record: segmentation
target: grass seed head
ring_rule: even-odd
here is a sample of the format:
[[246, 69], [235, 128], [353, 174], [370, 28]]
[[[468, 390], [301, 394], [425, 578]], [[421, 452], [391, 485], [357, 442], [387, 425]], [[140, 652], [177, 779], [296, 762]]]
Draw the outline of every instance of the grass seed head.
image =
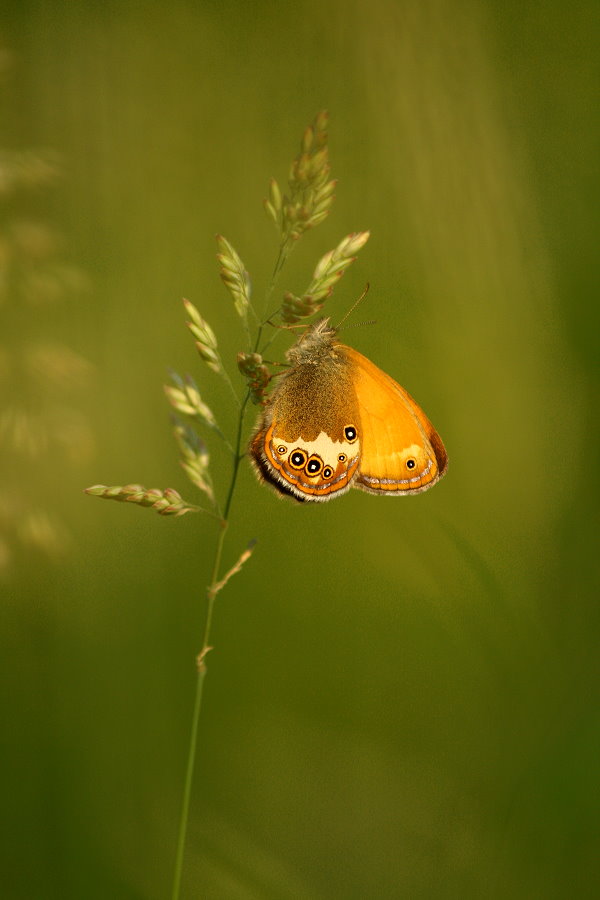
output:
[[242, 319], [246, 322], [251, 300], [251, 284], [249, 275], [241, 259], [229, 241], [221, 235], [216, 235], [218, 251], [217, 258], [220, 264], [220, 275], [224, 284], [232, 296], [236, 310]]
[[267, 366], [263, 363], [262, 356], [257, 353], [246, 353], [240, 352], [237, 357], [238, 368], [247, 380], [248, 386], [251, 393], [251, 400], [255, 405], [264, 404], [266, 395], [266, 387], [271, 379], [271, 375]]
[[105, 499], [115, 500], [121, 502], [128, 502], [140, 506], [152, 508], [161, 515], [169, 515], [180, 516], [193, 511], [198, 511], [198, 508], [184, 500], [175, 489], [169, 488], [165, 490], [155, 489], [147, 489], [143, 486], [138, 484], [111, 487], [99, 484], [86, 489], [85, 493]]

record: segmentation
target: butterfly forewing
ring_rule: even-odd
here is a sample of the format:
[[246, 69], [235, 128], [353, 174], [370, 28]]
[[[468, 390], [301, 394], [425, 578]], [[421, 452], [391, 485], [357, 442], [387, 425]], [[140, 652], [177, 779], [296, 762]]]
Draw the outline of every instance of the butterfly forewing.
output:
[[360, 467], [355, 486], [374, 493], [393, 495], [418, 492], [430, 487], [445, 473], [447, 457], [443, 443], [427, 417], [409, 394], [389, 376], [354, 349], [338, 344], [338, 350], [343, 352], [351, 363], [352, 383], [358, 402], [362, 427]]

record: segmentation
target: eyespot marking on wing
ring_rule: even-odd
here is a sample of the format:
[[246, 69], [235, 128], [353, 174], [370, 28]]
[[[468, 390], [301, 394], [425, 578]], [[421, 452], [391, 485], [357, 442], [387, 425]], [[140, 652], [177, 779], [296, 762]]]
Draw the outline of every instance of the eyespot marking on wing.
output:
[[365, 489], [377, 493], [390, 493], [414, 492], [423, 490], [430, 485], [432, 479], [437, 476], [438, 468], [436, 460], [431, 456], [426, 448], [417, 444], [413, 444], [408, 447], [391, 455], [389, 459], [393, 466], [394, 478], [390, 473], [388, 462], [388, 473], [377, 476], [361, 470], [359, 477], [359, 482]]
[[288, 441], [273, 435], [274, 427], [270, 427], [264, 436], [262, 444], [264, 462], [272, 476], [296, 496], [303, 499], [328, 499], [328, 495], [347, 490], [357, 473], [360, 453], [360, 444], [355, 426], [348, 426], [348, 439], [344, 441], [335, 441], [324, 432], [320, 433], [314, 441], [307, 441], [300, 439]]

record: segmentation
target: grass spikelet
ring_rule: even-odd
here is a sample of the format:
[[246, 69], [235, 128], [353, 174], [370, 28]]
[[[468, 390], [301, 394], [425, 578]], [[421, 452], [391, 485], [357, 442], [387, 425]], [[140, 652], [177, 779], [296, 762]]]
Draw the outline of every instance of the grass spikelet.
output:
[[335, 285], [347, 269], [356, 258], [356, 253], [366, 244], [371, 234], [367, 231], [349, 234], [335, 248], [324, 255], [318, 262], [313, 274], [313, 278], [305, 293], [300, 298], [289, 291], [285, 294], [281, 309], [281, 318], [287, 324], [295, 324], [299, 319], [311, 316], [319, 311], [323, 306], [325, 301], [332, 293]]
[[207, 405], [203, 402], [197, 385], [193, 378], [189, 374], [182, 378], [174, 370], [170, 374], [175, 386], [165, 384], [164, 389], [167, 398], [174, 409], [180, 413], [194, 418], [200, 422], [212, 428], [217, 428], [215, 416]]
[[189, 319], [186, 323], [188, 327], [195, 339], [196, 347], [200, 356], [209, 368], [217, 374], [223, 374], [223, 365], [219, 354], [216, 336], [211, 328], [191, 301], [184, 298], [183, 301]]
[[369, 230], [350, 234], [341, 241], [335, 249], [325, 254], [318, 263], [313, 274], [313, 282], [311, 286], [313, 293], [321, 288], [328, 277], [346, 269], [356, 258], [356, 254], [366, 243], [370, 236]]
[[271, 375], [268, 368], [264, 363], [261, 355], [257, 353], [246, 353], [240, 352], [237, 357], [237, 362], [240, 372], [246, 377], [250, 393], [252, 403], [256, 405], [264, 403], [266, 394], [266, 387], [271, 379]]
[[333, 202], [336, 182], [330, 179], [330, 168], [327, 141], [328, 112], [322, 111], [316, 117], [312, 124], [305, 129], [301, 142], [300, 154], [291, 162], [288, 180], [289, 192], [282, 196], [278, 183], [271, 178], [268, 199], [264, 200], [265, 210], [277, 227], [281, 237], [281, 245], [282, 249], [294, 242], [308, 229], [316, 226], [326, 218]]
[[285, 293], [281, 308], [281, 320], [287, 324], [294, 324], [302, 318], [310, 317], [319, 311], [323, 306], [323, 302], [307, 293], [299, 297], [288, 291]]
[[197, 488], [205, 493], [214, 506], [215, 498], [209, 470], [209, 454], [206, 446], [195, 430], [173, 415], [173, 428], [175, 436], [181, 455], [180, 463], [189, 479]]
[[229, 241], [221, 235], [216, 235], [218, 250], [217, 258], [220, 264], [220, 277], [230, 293], [234, 301], [235, 308], [247, 327], [247, 318], [251, 300], [251, 284], [249, 275], [241, 259]]
[[269, 186], [269, 197], [265, 198], [263, 202], [267, 213], [275, 225], [278, 232], [280, 231], [280, 220], [282, 208], [282, 195], [277, 181], [272, 177]]
[[251, 556], [257, 541], [253, 538], [249, 543], [247, 547], [242, 553], [237, 561], [234, 565], [214, 587], [215, 596], [220, 590], [223, 589], [232, 576], [239, 572], [244, 564]]
[[185, 501], [179, 493], [174, 488], [168, 488], [164, 490], [156, 489], [148, 489], [138, 484], [131, 484], [123, 486], [107, 486], [99, 484], [87, 488], [84, 492], [89, 495], [120, 502], [127, 502], [153, 509], [161, 515], [178, 517], [190, 512], [199, 512], [201, 508]]

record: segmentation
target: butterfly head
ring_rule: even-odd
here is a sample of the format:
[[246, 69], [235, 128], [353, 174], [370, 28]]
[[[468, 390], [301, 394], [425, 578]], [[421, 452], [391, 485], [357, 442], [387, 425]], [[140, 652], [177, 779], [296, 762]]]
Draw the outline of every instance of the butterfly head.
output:
[[309, 326], [302, 334], [297, 341], [286, 353], [286, 357], [293, 366], [308, 363], [318, 364], [323, 357], [331, 354], [336, 331], [331, 324], [329, 318], [322, 318]]

